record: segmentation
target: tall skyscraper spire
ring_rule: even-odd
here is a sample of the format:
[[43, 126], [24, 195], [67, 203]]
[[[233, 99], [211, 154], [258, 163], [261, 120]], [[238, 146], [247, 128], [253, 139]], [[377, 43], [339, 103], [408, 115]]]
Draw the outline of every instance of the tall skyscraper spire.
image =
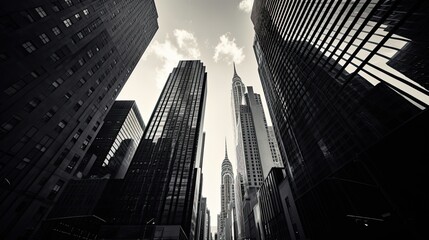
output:
[[228, 159], [227, 148], [227, 142], [225, 137], [225, 159]]
[[225, 138], [225, 158], [222, 162], [221, 181], [221, 207], [220, 222], [217, 224], [220, 224], [219, 232], [218, 232], [220, 240], [229, 240], [227, 233], [231, 233], [231, 226], [226, 223], [228, 216], [235, 217], [230, 215], [231, 213], [230, 209], [235, 208], [235, 204], [234, 179], [234, 175], [231, 163], [228, 158], [227, 151], [227, 143]]
[[234, 63], [233, 61], [234, 73], [234, 77], [238, 77], [238, 75], [236, 71], [235, 61]]

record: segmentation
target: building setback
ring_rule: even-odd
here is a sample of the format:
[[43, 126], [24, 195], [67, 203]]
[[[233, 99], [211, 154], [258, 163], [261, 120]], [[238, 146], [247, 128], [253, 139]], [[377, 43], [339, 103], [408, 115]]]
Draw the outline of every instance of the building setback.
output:
[[153, 0], [137, 1], [79, 1], [75, 0], [59, 1], [36, 0], [20, 2], [11, 2], [2, 5], [0, 26], [0, 71], [2, 75], [0, 86], [0, 166], [1, 189], [0, 194], [0, 238], [8, 239], [31, 236], [56, 199], [58, 194], [76, 172], [76, 168], [96, 135], [103, 120], [158, 28], [155, 4]]
[[137, 147], [143, 134], [144, 128], [144, 123], [135, 101], [115, 101], [108, 113], [100, 130], [77, 168], [75, 175], [79, 178], [115, 178], [119, 179], [124, 177]]
[[[428, 145], [427, 139], [422, 143], [414, 138], [401, 138], [407, 135], [402, 129], [416, 129], [417, 123], [425, 135], [428, 130], [420, 125], [423, 119], [427, 119], [429, 95], [425, 87], [425, 69], [419, 69], [410, 74], [416, 62], [398, 60], [410, 55], [422, 63], [428, 58], [413, 51], [407, 51], [407, 44], [416, 44], [421, 48], [428, 45], [427, 32], [418, 27], [417, 20], [427, 21], [428, 4], [424, 1], [339, 1], [277, 1], [255, 0], [251, 16], [255, 31], [254, 49], [259, 68], [259, 73], [287, 175], [283, 183], [266, 182], [267, 186], [278, 185], [285, 214], [290, 239], [377, 239], [400, 238], [418, 239], [428, 235], [422, 226], [428, 222], [422, 216], [426, 214], [427, 204], [417, 204], [423, 197], [421, 189], [428, 188], [419, 169], [425, 168], [424, 160], [428, 151], [414, 146]], [[272, 214], [271, 219], [264, 217], [264, 229], [275, 227], [275, 220]], [[406, 165], [402, 164], [407, 151], [410, 155]], [[265, 232], [265, 236], [276, 236], [279, 232]], [[264, 198], [266, 203], [279, 201], [274, 198]], [[260, 204], [262, 214], [271, 212]], [[401, 71], [403, 63], [413, 65]], [[403, 143], [404, 149], [396, 149], [397, 143]], [[387, 142], [392, 144], [392, 149], [388, 151]], [[395, 176], [401, 176], [400, 184]], [[266, 189], [260, 196], [266, 195]]]

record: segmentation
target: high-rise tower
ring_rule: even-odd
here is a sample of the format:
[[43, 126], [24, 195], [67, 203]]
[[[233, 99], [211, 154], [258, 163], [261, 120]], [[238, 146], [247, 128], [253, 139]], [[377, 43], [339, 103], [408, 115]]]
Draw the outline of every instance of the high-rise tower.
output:
[[234, 63], [234, 74], [232, 80], [232, 104], [236, 145], [237, 167], [236, 207], [238, 227], [237, 228], [238, 233], [241, 237], [245, 237], [245, 226], [241, 225], [245, 222], [246, 215], [250, 213], [243, 213], [245, 199], [254, 199], [247, 209], [252, 208], [256, 200], [256, 192], [266, 176], [274, 166], [282, 166], [281, 160], [279, 162], [279, 157], [273, 149], [275, 147], [274, 140], [271, 136], [266, 120], [260, 95], [254, 92], [252, 87], [246, 88], [238, 75]]
[[230, 203], [231, 204], [235, 205], [234, 181], [234, 175], [231, 163], [228, 158], [226, 140], [225, 142], [225, 157], [222, 163], [221, 180], [221, 203], [220, 226], [220, 232], [218, 233], [221, 239], [225, 239], [225, 223], [228, 213]]
[[133, 1], [85, 1], [75, 0], [57, 1], [36, 0], [3, 3], [0, 12], [0, 71], [2, 75], [0, 88], [0, 238], [11, 239], [31, 236], [39, 223], [45, 216], [70, 178], [75, 174], [76, 169], [95, 137], [103, 120], [158, 28], [156, 7], [153, 0]]
[[135, 101], [115, 101], [112, 107], [109, 111], [100, 130], [77, 168], [75, 175], [79, 178], [103, 178], [103, 177], [120, 179], [124, 177], [138, 145], [143, 134], [144, 128], [144, 123]]
[[[254, 2], [251, 18], [254, 24], [255, 34], [254, 49], [259, 68], [259, 73], [286, 170], [291, 192], [281, 198], [288, 212], [292, 212], [295, 205], [305, 233], [298, 228], [288, 229], [297, 238], [307, 237], [313, 239], [424, 238], [419, 234], [428, 232], [422, 227], [427, 221], [421, 211], [428, 208], [416, 204], [423, 196], [419, 189], [428, 188], [427, 184], [420, 185], [424, 178], [419, 174], [425, 154], [419, 140], [413, 138], [405, 140], [397, 136], [406, 136], [403, 129], [418, 128], [412, 125], [427, 117], [429, 100], [426, 69], [422, 67], [429, 59], [424, 53], [429, 45], [427, 31], [420, 27], [428, 24], [429, 3], [420, 0], [404, 1], [273, 1], [261, 0]], [[299, 226], [298, 218], [289, 216], [288, 222]], [[400, 184], [396, 176], [401, 176]], [[392, 144], [390, 150], [386, 143]], [[402, 222], [410, 223], [405, 227]], [[423, 144], [428, 144], [427, 137]]]
[[[114, 224], [124, 226], [124, 231], [129, 226], [162, 225], [166, 225], [184, 232], [188, 238], [193, 239], [195, 232], [200, 194], [201, 174], [201, 161], [203, 134], [203, 121], [207, 90], [207, 75], [205, 71], [205, 67], [201, 61], [180, 61], [178, 65], [169, 76], [144, 133], [124, 180], [124, 186], [120, 198], [120, 203], [111, 220]], [[136, 232], [136, 237], [141, 237], [142, 232]]]

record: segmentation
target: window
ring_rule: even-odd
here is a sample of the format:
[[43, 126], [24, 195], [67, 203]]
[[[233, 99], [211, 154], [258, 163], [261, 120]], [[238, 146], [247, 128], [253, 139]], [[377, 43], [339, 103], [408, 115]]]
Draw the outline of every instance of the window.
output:
[[67, 124], [67, 121], [63, 120], [59, 122], [56, 129], [60, 131], [64, 129]]
[[64, 1], [68, 6], [72, 6], [73, 4], [71, 0], [64, 0]]
[[58, 108], [57, 106], [53, 106], [44, 116], [43, 118], [46, 122], [47, 121], [52, 118], [55, 113], [57, 112]]
[[22, 47], [29, 53], [31, 53], [35, 51], [36, 49], [33, 44], [29, 41], [24, 43], [23, 42]]
[[95, 90], [92, 86], [89, 90], [88, 88], [87, 95], [88, 96], [90, 96], [93, 92]]
[[80, 58], [78, 61], [79, 65], [82, 66], [84, 65], [85, 61], [83, 58]]
[[61, 59], [60, 58], [56, 53], [53, 53], [50, 57], [53, 62], [55, 62]]
[[4, 93], [10, 96], [14, 94], [25, 86], [25, 84], [22, 80], [14, 84], [10, 87], [5, 90], [4, 89]]
[[81, 20], [82, 19], [79, 13], [78, 13], [74, 15], [77, 20]]
[[47, 198], [52, 200], [52, 199], [56, 198], [55, 197], [58, 193], [64, 184], [65, 182], [62, 180], [58, 180], [56, 184], [52, 189]]
[[70, 76], [74, 74], [74, 71], [72, 69], [68, 69], [66, 73], [67, 73], [68, 76]]
[[40, 75], [36, 72], [34, 71], [29, 74], [34, 78], [38, 78], [39, 76]]
[[70, 19], [65, 19], [63, 22], [66, 27], [68, 27], [72, 25], [72, 23]]
[[89, 14], [89, 10], [88, 9], [84, 9], [83, 11], [84, 15], [88, 15]]
[[85, 150], [87, 147], [89, 143], [92, 138], [91, 136], [87, 136], [87, 137], [83, 142], [81, 146], [81, 149]]
[[84, 36], [83, 36], [82, 32], [78, 32], [77, 35], [77, 36], [79, 39], [83, 39]]
[[37, 13], [38, 13], [41, 18], [48, 16], [47, 15], [42, 7], [36, 7], [35, 9]]
[[24, 168], [30, 163], [30, 159], [26, 158], [23, 158], [21, 162], [16, 166], [17, 167], [15, 168], [20, 170]]
[[39, 37], [43, 44], [47, 44], [50, 40], [48, 36], [44, 33], [43, 32], [40, 36], [39, 34]]
[[69, 173], [71, 173], [73, 169], [78, 161], [80, 157], [79, 155], [75, 154], [71, 161], [70, 161], [68, 166], [66, 167], [65, 171]]
[[51, 146], [50, 145], [53, 141], [53, 139], [47, 135], [45, 135], [41, 140], [35, 147], [37, 149], [42, 152], [45, 152], [47, 148], [47, 147]]
[[33, 110], [40, 104], [41, 100], [38, 98], [36, 97], [34, 98], [27, 103], [28, 104], [24, 107], [24, 111], [25, 110], [29, 112]]
[[28, 11], [23, 11], [19, 13], [29, 21], [27, 22], [33, 23], [34, 21], [33, 17], [30, 15]]
[[87, 53], [88, 57], [92, 58], [93, 54], [92, 50], [88, 50]]
[[65, 158], [70, 151], [70, 149], [66, 148], [65, 148], [58, 157], [54, 163], [54, 166], [59, 166]]
[[54, 88], [55, 90], [57, 88], [64, 82], [62, 78], [58, 78], [57, 80], [52, 83], [52, 85]]
[[1, 125], [1, 131], [6, 132], [7, 132], [13, 129], [21, 120], [21, 118], [17, 116], [13, 115], [11, 119]]
[[69, 91], [64, 95], [66, 99], [70, 99], [73, 94], [73, 92], [71, 91]]
[[75, 104], [74, 109], [76, 111], [83, 105], [83, 101], [81, 100], [80, 100]]
[[75, 134], [72, 139], [71, 141], [74, 142], [76, 142], [78, 138], [79, 138], [83, 131], [82, 129], [79, 129]]
[[95, 126], [91, 129], [94, 131], [96, 131], [100, 125], [100, 122], [98, 121], [93, 125]]
[[52, 32], [56, 35], [57, 35], [61, 34], [61, 30], [57, 27], [53, 27], [52, 30]]
[[60, 11], [60, 7], [59, 3], [51, 3], [53, 4], [52, 9], [54, 12], [59, 12]]
[[81, 78], [78, 83], [79, 88], [80, 87], [86, 83], [86, 79], [85, 78]]

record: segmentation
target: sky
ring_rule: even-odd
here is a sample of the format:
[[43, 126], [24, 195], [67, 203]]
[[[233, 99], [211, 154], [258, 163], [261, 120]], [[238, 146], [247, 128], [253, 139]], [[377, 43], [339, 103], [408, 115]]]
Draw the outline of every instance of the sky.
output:
[[217, 225], [217, 216], [220, 212], [220, 204], [221, 164], [225, 156], [224, 143], [226, 138], [228, 149], [228, 155], [235, 171], [236, 164], [233, 131], [231, 103], [231, 88], [233, 73], [233, 62], [235, 62], [238, 74], [246, 86], [253, 86], [256, 93], [263, 95], [252, 45], [254, 36], [253, 24], [250, 19], [250, 12], [254, 0], [155, 0], [158, 13], [158, 19], [159, 29], [119, 95], [118, 100], [136, 100], [138, 106], [146, 125], [169, 74], [180, 60], [201, 60], [206, 67], [208, 87], [204, 126], [206, 134], [203, 164], [203, 189], [202, 196], [206, 197], [211, 216], [211, 223], [212, 227]]

